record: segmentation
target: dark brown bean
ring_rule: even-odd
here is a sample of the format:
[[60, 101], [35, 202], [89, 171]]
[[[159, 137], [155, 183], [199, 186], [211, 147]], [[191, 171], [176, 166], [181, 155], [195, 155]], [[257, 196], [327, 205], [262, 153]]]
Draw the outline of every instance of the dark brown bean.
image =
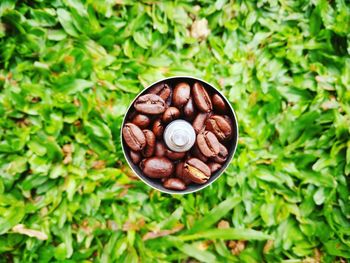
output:
[[162, 117], [162, 121], [165, 123], [168, 123], [174, 120], [179, 118], [180, 116], [180, 112], [178, 108], [174, 107], [170, 107], [163, 113]]
[[144, 149], [142, 151], [142, 155], [145, 157], [150, 157], [154, 154], [156, 141], [156, 138], [154, 134], [151, 130], [143, 130], [144, 136], [145, 134], [146, 141], [146, 145]]
[[219, 151], [218, 155], [213, 158], [214, 161], [218, 163], [222, 163], [221, 164], [226, 162], [228, 156], [228, 152], [226, 147], [222, 144], [220, 144]]
[[232, 129], [233, 125], [233, 120], [227, 115], [223, 115], [224, 119], [229, 123], [232, 130], [232, 134], [233, 132], [233, 127]]
[[165, 144], [163, 142], [159, 141], [157, 143], [156, 141], [155, 152], [155, 156], [160, 157], [165, 156], [166, 148]]
[[185, 162], [183, 170], [185, 175], [194, 182], [200, 184], [206, 183], [209, 178], [210, 178], [211, 174], [210, 168], [203, 162], [200, 160], [196, 158], [191, 158]]
[[140, 153], [138, 152], [136, 152], [132, 150], [130, 150], [130, 157], [131, 159], [134, 164], [138, 164], [141, 160], [142, 158]]
[[180, 178], [182, 178], [183, 174], [183, 170], [184, 162], [182, 161], [176, 164], [175, 172], [175, 175]]
[[169, 159], [165, 157], [150, 157], [152, 158], [143, 159], [140, 164], [141, 169], [145, 175], [151, 178], [160, 178], [169, 177], [174, 171], [174, 166], [172, 162]]
[[183, 109], [183, 111], [184, 115], [187, 120], [191, 121], [195, 118], [196, 112], [196, 111], [193, 101], [192, 97], [190, 97], [190, 99], [188, 101], [185, 105]]
[[210, 157], [214, 157], [218, 155], [220, 148], [220, 144], [217, 138], [216, 137], [212, 132], [208, 131], [204, 131], [197, 135], [197, 137], [196, 142], [199, 149], [203, 155], [210, 158]]
[[144, 129], [148, 127], [150, 123], [150, 118], [146, 115], [142, 114], [138, 114], [133, 117], [132, 122], [133, 123], [139, 127], [139, 128]]
[[220, 113], [226, 113], [228, 110], [225, 102], [223, 98], [218, 94], [214, 94], [212, 97], [212, 102], [214, 110], [215, 110]]
[[219, 140], [221, 141], [225, 141], [229, 140], [232, 136], [232, 129], [230, 123], [223, 117], [219, 115], [212, 115], [206, 122], [206, 129], [214, 133]]
[[192, 126], [197, 134], [201, 132], [204, 128], [204, 125], [209, 116], [210, 116], [209, 113], [199, 113], [195, 118], [192, 124]]
[[145, 136], [142, 131], [139, 127], [132, 123], [128, 123], [124, 125], [122, 132], [123, 133], [123, 137], [126, 143], [132, 150], [137, 151], [141, 151], [146, 145], [146, 140]]
[[159, 96], [154, 94], [146, 94], [141, 96], [135, 101], [134, 106], [136, 110], [142, 113], [147, 114], [159, 114], [164, 112], [166, 107], [165, 108], [165, 103], [163, 99]]
[[171, 101], [172, 90], [169, 86], [169, 85], [165, 83], [161, 83], [151, 88], [149, 91], [150, 94], [155, 94], [159, 96], [169, 105], [170, 105]]
[[168, 189], [177, 190], [184, 190], [186, 189], [186, 185], [185, 184], [181, 179], [177, 178], [170, 178], [166, 180], [165, 180], [163, 184], [164, 187]]
[[189, 185], [192, 181], [185, 175], [183, 170], [184, 166], [184, 162], [180, 162], [176, 164], [175, 173], [176, 177], [180, 178], [186, 185]]
[[194, 144], [192, 148], [191, 147], [191, 152], [194, 158], [195, 157], [199, 159], [204, 162], [207, 162], [208, 160], [208, 158], [202, 154], [197, 145], [198, 144]]
[[218, 163], [212, 162], [211, 162], [207, 164], [210, 169], [212, 174], [213, 174], [220, 169], [221, 169], [222, 165]]
[[199, 110], [203, 112], [208, 112], [212, 111], [212, 103], [210, 97], [207, 92], [205, 88], [198, 82], [196, 82], [193, 86], [193, 98], [196, 105]]
[[158, 119], [154, 121], [153, 125], [152, 130], [156, 137], [160, 139], [161, 138], [162, 138], [164, 130], [164, 126], [161, 120], [162, 119]]
[[132, 120], [138, 113], [135, 109], [131, 109], [133, 110], [129, 110], [131, 111], [127, 116], [127, 120], [131, 122], [132, 122]]
[[186, 154], [186, 152], [176, 152], [169, 149], [168, 150], [167, 148], [165, 153], [166, 157], [167, 157], [172, 160], [179, 160], [183, 158]]
[[176, 85], [173, 94], [173, 105], [176, 107], [181, 107], [187, 103], [190, 97], [190, 86], [186, 83], [183, 82]]

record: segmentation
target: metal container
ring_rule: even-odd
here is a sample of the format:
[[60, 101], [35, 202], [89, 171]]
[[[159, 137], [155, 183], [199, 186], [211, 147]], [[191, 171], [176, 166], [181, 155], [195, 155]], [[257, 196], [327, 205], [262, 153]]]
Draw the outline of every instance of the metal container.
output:
[[[238, 122], [234, 111], [231, 105], [224, 95], [212, 85], [198, 78], [187, 76], [176, 76], [162, 79], [152, 84], [139, 93], [131, 103], [123, 120], [120, 132], [123, 152], [126, 159], [129, 165], [136, 175], [145, 183], [151, 187], [165, 193], [174, 194], [184, 194], [196, 192], [206, 187], [211, 184], [220, 177], [232, 160], [237, 147], [238, 137]], [[174, 87], [178, 82], [186, 82], [192, 87], [195, 82], [200, 82], [208, 91], [212, 91], [220, 95], [229, 106], [229, 112], [227, 114], [232, 121], [233, 129], [233, 135], [228, 150], [229, 154], [227, 160], [218, 171], [211, 175], [210, 179], [204, 184], [191, 184], [187, 186], [187, 189], [180, 191], [168, 189], [163, 186], [160, 180], [150, 178], [144, 175], [138, 165], [136, 165], [132, 162], [128, 151], [126, 150], [127, 146], [122, 136], [122, 128], [126, 122], [132, 110], [134, 110], [133, 105], [135, 101], [138, 97], [147, 93], [151, 87], [163, 82], [168, 84], [170, 87]], [[187, 149], [190, 145], [194, 143], [193, 139], [193, 135], [191, 130], [186, 123], [179, 121], [173, 121], [165, 127], [164, 136], [164, 140], [170, 149], [175, 151], [181, 149]]]

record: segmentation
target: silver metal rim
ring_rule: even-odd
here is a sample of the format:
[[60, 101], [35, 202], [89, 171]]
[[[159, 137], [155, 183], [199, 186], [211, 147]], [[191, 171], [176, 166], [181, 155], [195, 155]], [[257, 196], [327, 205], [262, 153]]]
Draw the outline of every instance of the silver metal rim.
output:
[[[122, 122], [120, 133], [120, 137], [123, 154], [125, 159], [132, 170], [137, 176], [143, 182], [150, 187], [161, 192], [168, 194], [187, 194], [196, 192], [201, 190], [209, 186], [215, 182], [224, 172], [232, 161], [236, 151], [238, 143], [239, 137], [239, 129], [237, 117], [235, 112], [233, 108], [227, 98], [213, 85], [199, 78], [191, 76], [183, 76], [175, 76], [164, 78], [154, 82], [148, 86], [138, 93], [136, 97], [132, 101], [127, 109]], [[179, 192], [169, 190], [169, 191], [157, 188], [152, 185], [146, 180], [140, 176], [139, 176], [138, 172], [134, 170], [133, 165], [129, 161], [128, 157], [126, 156], [126, 152], [124, 148], [122, 134], [122, 129], [124, 126], [127, 114], [134, 103], [141, 93], [158, 83], [169, 80], [178, 78], [186, 78], [200, 81], [215, 89], [215, 91], [219, 93], [224, 99], [229, 106], [231, 110], [233, 115], [236, 128], [237, 138], [236, 144], [232, 150], [232, 154], [230, 158], [226, 163], [219, 175], [208, 184], [198, 185], [198, 187], [192, 190], [188, 190], [178, 191]]]

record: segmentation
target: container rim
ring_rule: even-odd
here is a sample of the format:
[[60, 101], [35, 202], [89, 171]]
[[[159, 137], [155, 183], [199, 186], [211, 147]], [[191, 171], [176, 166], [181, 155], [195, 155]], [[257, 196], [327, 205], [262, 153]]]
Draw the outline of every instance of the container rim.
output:
[[[129, 166], [132, 170], [137, 176], [143, 182], [150, 187], [163, 193], [170, 194], [178, 194], [180, 195], [192, 193], [199, 191], [207, 187], [216, 181], [221, 176], [232, 161], [236, 151], [238, 143], [239, 137], [239, 130], [237, 118], [236, 114], [232, 106], [226, 97], [222, 93], [222, 92], [213, 85], [202, 79], [197, 77], [186, 75], [178, 75], [176, 76], [166, 77], [162, 79], [156, 81], [152, 83], [139, 92], [138, 93], [129, 105], [125, 113], [120, 130], [120, 138], [123, 154]], [[124, 126], [129, 111], [138, 97], [144, 92], [153, 86], [159, 83], [174, 79], [189, 79], [202, 82], [211, 87], [224, 98], [224, 99], [229, 106], [231, 111], [234, 118], [235, 139], [234, 145], [230, 152], [232, 152], [229, 159], [225, 163], [220, 170], [216, 176], [211, 182], [203, 184], [199, 184], [193, 189], [186, 189], [181, 191], [177, 191], [169, 189], [161, 189], [153, 185], [137, 173], [133, 167], [134, 164], [131, 164], [124, 148], [123, 138], [122, 133], [122, 129]], [[154, 180], [150, 178], [149, 180]]]

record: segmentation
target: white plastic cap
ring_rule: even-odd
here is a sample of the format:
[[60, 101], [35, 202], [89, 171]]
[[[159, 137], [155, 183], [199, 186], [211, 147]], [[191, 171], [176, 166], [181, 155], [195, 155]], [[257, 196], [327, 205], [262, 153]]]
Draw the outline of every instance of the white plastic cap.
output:
[[172, 150], [172, 151], [181, 152], [188, 151], [194, 144], [196, 139], [196, 135], [194, 130], [191, 124], [188, 122], [184, 120], [176, 120], [169, 123], [165, 129], [163, 136], [164, 141], [168, 148]]

